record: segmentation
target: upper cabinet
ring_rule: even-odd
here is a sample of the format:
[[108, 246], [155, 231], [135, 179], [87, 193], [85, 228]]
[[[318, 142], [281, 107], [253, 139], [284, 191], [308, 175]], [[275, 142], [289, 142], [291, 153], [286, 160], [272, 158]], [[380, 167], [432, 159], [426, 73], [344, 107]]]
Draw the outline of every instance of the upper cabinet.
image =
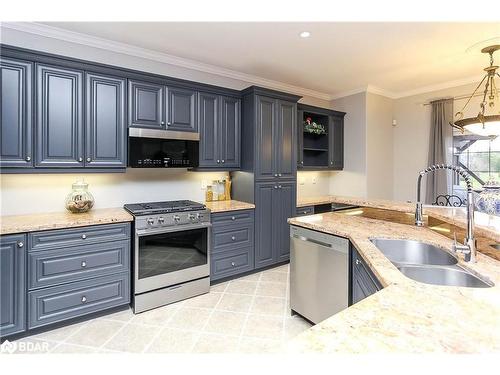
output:
[[298, 107], [298, 130], [297, 165], [299, 169], [308, 170], [341, 170], [343, 167], [343, 135], [344, 117], [345, 113], [322, 108], [299, 104]]
[[36, 107], [37, 112], [36, 121], [36, 160], [35, 165], [39, 167], [84, 167], [83, 114], [83, 71], [66, 69], [52, 66], [37, 64], [36, 70], [37, 78]]
[[165, 127], [164, 114], [164, 86], [158, 84], [129, 80], [129, 127], [137, 127], [157, 129], [162, 129]]
[[126, 80], [92, 73], [87, 73], [85, 77], [86, 83], [86, 115], [85, 138], [85, 166], [94, 168], [111, 167], [126, 167], [127, 136], [125, 124], [126, 118]]
[[168, 87], [167, 91], [168, 93], [167, 97], [168, 113], [168, 119], [166, 129], [169, 130], [178, 131], [197, 132], [198, 130], [196, 104], [197, 98], [196, 91], [173, 87]]
[[296, 164], [294, 151], [296, 146], [296, 103], [291, 101], [287, 101], [265, 96], [258, 95], [255, 102], [256, 108], [256, 162], [255, 174], [257, 179], [264, 180], [278, 178], [295, 178]]
[[1, 118], [0, 127], [0, 168], [10, 167], [27, 168], [33, 166], [32, 140], [32, 76], [33, 64], [28, 62], [10, 59], [0, 58], [0, 80], [1, 84], [0, 107]]
[[199, 168], [236, 169], [240, 168], [240, 99], [232, 97], [222, 96], [206, 93], [199, 93], [198, 102], [198, 111], [200, 138], [200, 153]]

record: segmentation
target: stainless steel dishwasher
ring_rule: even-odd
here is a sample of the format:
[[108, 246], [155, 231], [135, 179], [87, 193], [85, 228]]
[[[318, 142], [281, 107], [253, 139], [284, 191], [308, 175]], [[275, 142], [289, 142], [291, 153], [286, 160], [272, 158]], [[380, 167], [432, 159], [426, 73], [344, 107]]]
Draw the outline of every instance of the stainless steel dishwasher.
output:
[[291, 243], [290, 254], [290, 304], [292, 312], [296, 312], [312, 322], [317, 323], [348, 307], [349, 279], [349, 243], [347, 239], [291, 225], [290, 230]]

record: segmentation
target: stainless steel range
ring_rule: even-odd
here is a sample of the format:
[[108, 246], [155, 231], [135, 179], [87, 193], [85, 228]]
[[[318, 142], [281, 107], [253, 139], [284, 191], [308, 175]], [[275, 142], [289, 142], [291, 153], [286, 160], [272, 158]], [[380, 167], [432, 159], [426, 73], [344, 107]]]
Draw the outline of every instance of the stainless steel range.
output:
[[211, 245], [210, 232], [210, 211], [202, 204], [191, 201], [181, 200], [182, 201], [155, 202], [136, 204], [127, 204], [123, 207], [135, 217], [134, 266], [134, 314], [208, 292], [210, 287], [209, 270]]

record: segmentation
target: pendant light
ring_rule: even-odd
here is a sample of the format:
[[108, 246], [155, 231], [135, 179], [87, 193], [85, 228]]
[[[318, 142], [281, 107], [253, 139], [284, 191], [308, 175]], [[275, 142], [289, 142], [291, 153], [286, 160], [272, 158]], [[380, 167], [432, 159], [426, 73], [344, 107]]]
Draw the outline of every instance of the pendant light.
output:
[[[455, 114], [456, 121], [450, 123], [451, 126], [464, 132], [464, 130], [483, 136], [495, 137], [500, 135], [500, 101], [497, 87], [495, 81], [496, 76], [500, 77], [498, 72], [499, 66], [494, 65], [493, 53], [500, 49], [500, 45], [492, 45], [481, 50], [482, 53], [486, 53], [490, 55], [490, 66], [484, 68], [486, 74], [467, 101], [462, 110]], [[483, 83], [485, 83], [483, 97], [478, 115], [475, 117], [464, 118], [464, 111], [469, 103]]]

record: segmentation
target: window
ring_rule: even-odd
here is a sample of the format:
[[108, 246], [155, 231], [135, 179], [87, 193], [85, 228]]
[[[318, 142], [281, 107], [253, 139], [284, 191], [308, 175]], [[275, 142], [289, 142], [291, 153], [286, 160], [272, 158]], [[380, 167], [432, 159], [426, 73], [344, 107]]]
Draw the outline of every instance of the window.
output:
[[[483, 184], [492, 178], [500, 182], [500, 136], [490, 140], [486, 137], [470, 134], [462, 134], [458, 132], [454, 136], [454, 164], [468, 170], [472, 176], [473, 188], [480, 190]], [[460, 178], [455, 180], [455, 184], [465, 187], [465, 182]]]

